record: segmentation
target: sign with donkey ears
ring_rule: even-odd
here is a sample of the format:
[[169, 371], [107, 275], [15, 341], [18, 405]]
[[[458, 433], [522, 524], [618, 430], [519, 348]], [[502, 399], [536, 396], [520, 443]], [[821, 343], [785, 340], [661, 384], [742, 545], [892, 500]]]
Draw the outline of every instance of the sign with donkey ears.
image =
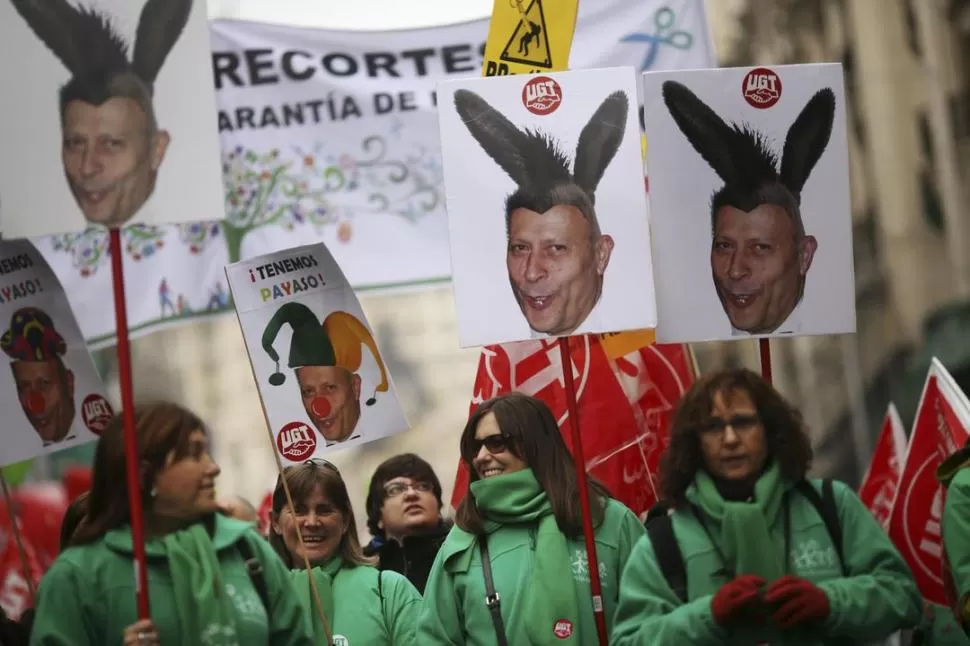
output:
[[855, 332], [855, 297], [845, 98], [842, 67], [840, 63], [645, 73], [643, 78], [649, 190], [658, 311], [657, 342], [670, 343], [848, 333]]
[[287, 249], [226, 266], [226, 274], [275, 447], [284, 461], [299, 463], [325, 451], [354, 446], [407, 430], [408, 424], [395, 393], [388, 370], [355, 293], [323, 243]]
[[650, 237], [639, 136], [636, 72], [630, 67], [439, 82], [437, 92], [455, 297], [461, 347], [568, 336], [655, 328], [657, 319], [653, 287]]
[[64, 291], [50, 267], [32, 244], [25, 240], [1, 240], [0, 245], [0, 349], [9, 363], [9, 370], [0, 369], [0, 408], [4, 418], [0, 430], [0, 467], [95, 440], [104, 430], [113, 416], [101, 379], [96, 370]]

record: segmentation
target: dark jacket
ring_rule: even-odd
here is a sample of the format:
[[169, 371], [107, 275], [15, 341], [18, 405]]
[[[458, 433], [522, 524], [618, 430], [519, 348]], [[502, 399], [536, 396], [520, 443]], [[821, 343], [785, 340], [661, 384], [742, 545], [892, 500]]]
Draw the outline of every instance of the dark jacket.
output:
[[403, 541], [403, 545], [394, 540], [389, 540], [382, 537], [374, 537], [364, 549], [364, 555], [379, 557], [379, 570], [392, 570], [405, 576], [418, 590], [422, 595], [433, 563], [438, 552], [454, 523], [443, 520], [436, 529], [427, 533], [405, 537]]
[[0, 646], [27, 646], [30, 632], [29, 625], [32, 619], [33, 613], [32, 608], [25, 611], [24, 616], [20, 622], [15, 622], [7, 617], [1, 606], [0, 608]]

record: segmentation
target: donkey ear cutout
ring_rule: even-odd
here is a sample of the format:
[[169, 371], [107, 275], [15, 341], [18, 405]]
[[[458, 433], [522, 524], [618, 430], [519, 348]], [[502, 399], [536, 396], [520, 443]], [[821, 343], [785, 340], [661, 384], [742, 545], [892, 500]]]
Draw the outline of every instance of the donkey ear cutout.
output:
[[456, 110], [470, 133], [482, 148], [511, 178], [519, 186], [528, 184], [529, 170], [521, 151], [524, 135], [515, 125], [477, 94], [469, 90], [460, 89], [455, 91], [453, 99]]
[[616, 91], [607, 97], [598, 108], [582, 131], [578, 140], [574, 164], [573, 181], [592, 197], [608, 166], [616, 154], [624, 136], [629, 109], [629, 99], [624, 91]]
[[797, 198], [813, 169], [826, 149], [832, 130], [836, 105], [834, 92], [829, 88], [824, 88], [815, 94], [808, 102], [789, 129], [783, 151], [780, 175], [781, 180]]
[[669, 112], [677, 125], [692, 146], [726, 184], [731, 185], [739, 184], [741, 174], [735, 152], [738, 137], [735, 129], [730, 126], [687, 87], [677, 81], [665, 81], [662, 86], [662, 96]]
[[132, 65], [135, 72], [148, 86], [152, 87], [165, 60], [179, 38], [189, 19], [193, 4], [192, 0], [147, 0], [141, 12], [135, 40]]

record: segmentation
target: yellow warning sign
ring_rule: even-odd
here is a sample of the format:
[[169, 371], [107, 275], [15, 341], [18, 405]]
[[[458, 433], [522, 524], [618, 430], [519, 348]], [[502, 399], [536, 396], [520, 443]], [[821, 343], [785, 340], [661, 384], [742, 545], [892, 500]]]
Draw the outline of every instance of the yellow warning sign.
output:
[[566, 70], [575, 28], [579, 0], [556, 0], [552, 2], [540, 0], [495, 0], [486, 44], [483, 71], [484, 76], [523, 74]]

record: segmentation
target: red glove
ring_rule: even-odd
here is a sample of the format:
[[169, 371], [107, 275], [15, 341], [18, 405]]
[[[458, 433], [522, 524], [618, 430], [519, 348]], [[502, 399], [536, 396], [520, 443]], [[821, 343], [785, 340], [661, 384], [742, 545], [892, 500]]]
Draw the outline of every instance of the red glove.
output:
[[763, 578], [753, 575], [744, 575], [735, 578], [721, 587], [714, 596], [711, 602], [711, 609], [714, 620], [717, 624], [726, 627], [748, 617], [746, 611], [759, 602], [760, 587], [766, 582]]
[[830, 612], [830, 604], [825, 592], [810, 581], [791, 575], [787, 575], [775, 581], [768, 587], [764, 599], [766, 603], [777, 607], [772, 614], [772, 618], [779, 627], [786, 629], [806, 623], [822, 621], [827, 618]]

